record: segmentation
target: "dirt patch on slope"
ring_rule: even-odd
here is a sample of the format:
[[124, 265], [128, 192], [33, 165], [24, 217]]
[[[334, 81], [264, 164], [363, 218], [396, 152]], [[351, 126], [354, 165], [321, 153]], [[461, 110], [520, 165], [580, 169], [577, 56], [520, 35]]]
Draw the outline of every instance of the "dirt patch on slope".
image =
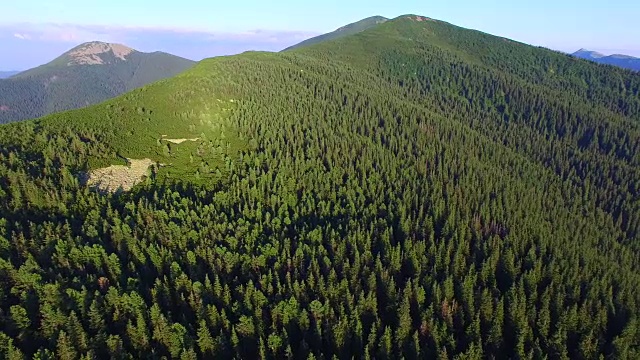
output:
[[170, 142], [176, 144], [180, 144], [186, 141], [197, 141], [201, 139], [197, 137], [195, 138], [186, 138], [172, 139], [166, 138], [165, 139], [166, 135], [162, 135], [162, 140]]
[[155, 162], [150, 159], [127, 159], [129, 166], [117, 165], [113, 165], [108, 167], [90, 171], [86, 180], [87, 185], [102, 191], [113, 193], [120, 191], [128, 191], [143, 180], [144, 176], [146, 176], [149, 169]]
[[435, 22], [436, 20], [426, 17], [422, 16], [415, 16], [415, 18], [411, 18], [411, 17], [408, 18], [419, 22], [428, 21], [433, 21]]

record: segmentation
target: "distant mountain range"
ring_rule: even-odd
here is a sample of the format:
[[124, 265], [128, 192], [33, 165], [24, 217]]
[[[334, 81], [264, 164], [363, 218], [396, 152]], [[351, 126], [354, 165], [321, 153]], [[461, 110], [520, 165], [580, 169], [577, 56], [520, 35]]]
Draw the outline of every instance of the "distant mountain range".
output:
[[4, 79], [12, 76], [19, 73], [19, 71], [0, 71], [0, 79]]
[[603, 64], [611, 65], [619, 67], [636, 71], [640, 71], [640, 58], [633, 57], [628, 55], [616, 54], [607, 56], [603, 54], [585, 49], [581, 49], [576, 52], [572, 54], [573, 56]]
[[284, 51], [312, 45], [325, 41], [339, 38], [355, 34], [369, 29], [377, 25], [388, 21], [390, 19], [380, 16], [373, 16], [342, 27], [332, 32], [320, 35], [309, 39], [285, 49]]
[[88, 42], [80, 45], [63, 54], [47, 64], [16, 74], [9, 78], [0, 80], [0, 123], [5, 123], [39, 117], [51, 113], [78, 108], [97, 103], [158, 80], [173, 76], [194, 65], [193, 61], [162, 52], [143, 53], [122, 45], [99, 42]]

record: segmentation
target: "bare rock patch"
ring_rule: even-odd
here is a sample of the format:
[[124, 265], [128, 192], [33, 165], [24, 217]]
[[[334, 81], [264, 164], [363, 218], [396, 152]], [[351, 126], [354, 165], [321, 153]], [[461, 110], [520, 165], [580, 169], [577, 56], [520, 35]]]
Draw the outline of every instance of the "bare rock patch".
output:
[[167, 135], [162, 135], [162, 140], [163, 140], [176, 144], [180, 144], [186, 141], [197, 141], [201, 139], [197, 137], [195, 138], [184, 138], [174, 139], [166, 138]]
[[104, 168], [92, 170], [87, 175], [86, 183], [89, 186], [105, 192], [114, 193], [120, 191], [129, 191], [137, 184], [141, 182], [147, 174], [149, 169], [155, 162], [150, 159], [127, 159], [129, 165], [114, 165]]
[[135, 50], [120, 44], [111, 44], [95, 42], [87, 44], [81, 48], [69, 53], [72, 61], [67, 64], [70, 65], [89, 65], [104, 64], [103, 59], [98, 55], [109, 52], [112, 52], [114, 56], [122, 60], [126, 60], [126, 56], [133, 52]]

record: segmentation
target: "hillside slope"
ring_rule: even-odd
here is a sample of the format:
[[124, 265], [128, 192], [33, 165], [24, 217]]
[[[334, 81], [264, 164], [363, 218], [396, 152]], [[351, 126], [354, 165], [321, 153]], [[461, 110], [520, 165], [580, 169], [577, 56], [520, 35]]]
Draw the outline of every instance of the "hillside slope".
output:
[[148, 53], [139, 52], [121, 45], [93, 42], [80, 45], [47, 64], [20, 73], [8, 79], [0, 80], [0, 123], [5, 123], [38, 117], [51, 113], [78, 108], [97, 103], [144, 85], [179, 73], [194, 65], [192, 61], [162, 52]]
[[380, 16], [373, 16], [344, 26], [332, 32], [320, 35], [303, 41], [297, 44], [287, 48], [284, 51], [290, 50], [312, 45], [326, 41], [343, 37], [355, 34], [366, 30], [388, 21], [387, 18]]
[[[205, 60], [180, 75], [144, 87], [98, 105], [0, 127], [0, 307], [5, 320], [0, 325], [0, 351], [10, 356], [166, 357], [233, 358], [398, 358], [638, 358], [640, 275], [639, 229], [640, 76], [630, 71], [602, 66], [417, 15], [403, 16], [357, 34], [282, 53], [251, 53]], [[151, 161], [148, 176], [130, 190], [113, 194], [94, 191], [80, 180], [84, 172], [124, 162]], [[166, 138], [191, 140], [174, 144]]]
[[611, 65], [627, 69], [636, 71], [640, 71], [640, 58], [624, 55], [617, 54], [606, 56], [602, 54], [584, 49], [582, 49], [572, 54], [574, 56], [602, 64]]

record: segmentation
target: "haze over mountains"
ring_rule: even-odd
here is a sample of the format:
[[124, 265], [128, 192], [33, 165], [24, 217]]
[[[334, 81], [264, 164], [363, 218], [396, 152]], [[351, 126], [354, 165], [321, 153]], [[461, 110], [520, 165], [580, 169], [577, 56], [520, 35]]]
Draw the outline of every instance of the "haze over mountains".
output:
[[[411, 359], [640, 359], [640, 125], [640, 75], [418, 15], [405, 15], [344, 34], [345, 29], [280, 53], [252, 52], [204, 60], [175, 76], [133, 90], [99, 104], [0, 127], [0, 358], [114, 358]], [[65, 68], [119, 65], [135, 56], [129, 48], [111, 46], [104, 57], [102, 44], [79, 49], [83, 56], [63, 56], [54, 66]]]
[[47, 64], [22, 72], [7, 79], [0, 80], [0, 123], [5, 123], [39, 117], [51, 113], [78, 108], [97, 103], [158, 80], [173, 76], [192, 66], [196, 62], [161, 52], [147, 53], [139, 52], [123, 45], [98, 42], [90, 42], [75, 47]]
[[603, 54], [594, 51], [590, 51], [585, 49], [581, 49], [571, 55], [599, 63], [616, 66], [636, 71], [640, 71], [640, 58], [619, 54], [615, 54], [607, 56]]
[[0, 71], [0, 79], [2, 79], [10, 77], [20, 72], [18, 71]]

